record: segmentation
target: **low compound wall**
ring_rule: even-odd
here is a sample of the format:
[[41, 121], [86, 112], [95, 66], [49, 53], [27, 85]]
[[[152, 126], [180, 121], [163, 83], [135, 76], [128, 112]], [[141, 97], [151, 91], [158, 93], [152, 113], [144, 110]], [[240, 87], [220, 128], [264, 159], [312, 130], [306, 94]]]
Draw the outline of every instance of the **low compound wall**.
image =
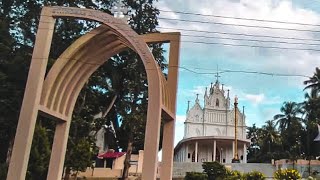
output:
[[[276, 168], [272, 164], [254, 163], [249, 163], [241, 164], [243, 163], [237, 164], [232, 163], [234, 164], [229, 163], [231, 164], [224, 164], [226, 167], [231, 169], [232, 170], [237, 170], [244, 173], [253, 171], [254, 170], [261, 172], [267, 176], [265, 177], [269, 177], [269, 178], [273, 177], [273, 174]], [[203, 172], [202, 165], [202, 163], [188, 162], [174, 162], [173, 173], [173, 177], [177, 178], [180, 177], [184, 177], [187, 171], [188, 172]]]
[[[273, 165], [270, 163], [238, 163], [240, 164], [234, 163], [228, 163], [224, 164], [226, 167], [231, 169], [232, 170], [236, 170], [245, 173], [253, 171], [258, 171], [264, 174], [267, 178], [268, 179], [272, 179], [273, 177], [274, 172], [278, 169], [282, 168], [283, 169], [289, 168], [293, 168], [292, 163], [285, 160], [280, 161], [277, 161], [275, 165]], [[320, 165], [320, 161], [315, 160], [311, 161], [310, 166], [310, 168], [309, 167], [309, 165], [306, 160], [299, 160], [295, 163], [294, 168], [299, 171], [301, 175], [305, 178], [309, 176], [309, 170], [310, 169], [310, 174], [319, 179], [320, 179]], [[180, 178], [185, 176], [186, 172], [203, 172], [202, 165], [202, 163], [188, 162], [174, 162], [173, 173], [173, 177], [176, 178]], [[317, 175], [316, 175], [312, 173], [319, 172]], [[286, 162], [282, 164], [282, 161]]]

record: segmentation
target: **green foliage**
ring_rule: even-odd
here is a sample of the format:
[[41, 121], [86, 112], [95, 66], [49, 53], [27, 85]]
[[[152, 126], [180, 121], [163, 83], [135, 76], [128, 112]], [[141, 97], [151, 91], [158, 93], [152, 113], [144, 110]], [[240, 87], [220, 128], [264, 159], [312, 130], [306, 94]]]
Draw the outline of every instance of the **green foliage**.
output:
[[187, 172], [185, 177], [184, 180], [207, 180], [208, 178], [207, 174], [203, 173], [195, 172]]
[[224, 165], [220, 164], [221, 163], [214, 161], [216, 162], [203, 162], [202, 166], [204, 170], [204, 174], [205, 172], [208, 176], [208, 179], [211, 180], [215, 180], [220, 178], [225, 178], [227, 174], [227, 171]]
[[[94, 132], [100, 129], [102, 125], [112, 122], [115, 127], [119, 143], [115, 142], [108, 145], [114, 149], [121, 148], [125, 151], [129, 141], [133, 141], [133, 153], [144, 148], [144, 135], [146, 119], [146, 113], [148, 98], [148, 84], [144, 66], [137, 54], [132, 51], [126, 51], [110, 59], [93, 74], [79, 95], [72, 118], [65, 163], [66, 169], [78, 171], [83, 170], [85, 166], [91, 163], [91, 157], [96, 151], [94, 141]], [[83, 7], [100, 10], [109, 13], [116, 0], [104, 1], [99, 0], [95, 1], [72, 0], [62, 1], [57, 0], [51, 1], [15, 1], [4, 0], [0, 9], [0, 105], [0, 121], [1, 125], [0, 132], [0, 163], [5, 162], [10, 156], [10, 151], [14, 137], [25, 85], [39, 19], [41, 8], [46, 5], [52, 6]], [[98, 25], [95, 21], [84, 21], [68, 18], [57, 19], [49, 57], [49, 68], [65, 49], [73, 42], [82, 35]], [[135, 1], [127, 0], [123, 3], [129, 7], [128, 17], [130, 17], [129, 24], [139, 34], [145, 34], [151, 32], [157, 32], [156, 27], [158, 23], [157, 17], [160, 11], [155, 8], [152, 0], [141, 0]], [[33, 161], [40, 166], [39, 171], [34, 169], [34, 165], [29, 166], [28, 176], [36, 177], [34, 173], [45, 173], [43, 170], [48, 159], [39, 157], [39, 150], [34, 149], [30, 151], [37, 160]], [[167, 67], [163, 53], [162, 44], [154, 44], [149, 47], [161, 69], [163, 70]], [[94, 115], [105, 111], [115, 95], [117, 97], [114, 105], [106, 117], [95, 119]], [[47, 132], [54, 132], [54, 126], [48, 126]], [[53, 134], [49, 134], [49, 140]]]
[[6, 163], [1, 163], [0, 166], [0, 179], [6, 179], [7, 174], [8, 166]]
[[274, 178], [278, 180], [296, 180], [301, 179], [301, 176], [297, 170], [293, 169], [281, 169], [277, 170], [274, 174]]
[[246, 173], [243, 175], [244, 179], [247, 180], [265, 180], [266, 178], [264, 174], [260, 172], [256, 171], [251, 171], [253, 172]]
[[244, 179], [244, 178], [243, 174], [239, 171], [233, 170], [234, 171], [230, 170], [227, 169], [227, 171], [226, 175], [225, 180], [240, 180]]
[[70, 143], [74, 146], [72, 148], [68, 148], [70, 156], [67, 160], [72, 162], [67, 162], [70, 166], [72, 170], [76, 172], [79, 171], [85, 171], [87, 167], [91, 167], [92, 164], [91, 159], [92, 155], [91, 150], [90, 151], [91, 146], [88, 140], [84, 138], [83, 138], [79, 140], [78, 139], [76, 144]]
[[47, 132], [47, 129], [43, 127], [38, 123], [35, 128], [34, 137], [32, 144], [29, 162], [26, 179], [35, 180], [39, 180], [46, 179], [46, 178], [48, 167], [50, 156], [50, 145]]

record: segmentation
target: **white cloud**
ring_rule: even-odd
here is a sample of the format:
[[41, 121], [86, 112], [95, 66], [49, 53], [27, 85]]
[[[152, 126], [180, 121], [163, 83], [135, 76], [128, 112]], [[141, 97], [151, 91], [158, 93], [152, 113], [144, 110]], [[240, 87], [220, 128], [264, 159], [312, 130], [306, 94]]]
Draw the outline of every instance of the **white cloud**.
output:
[[265, 99], [265, 95], [263, 94], [246, 94], [244, 97], [245, 99], [256, 105], [262, 103]]
[[[250, 48], [223, 46], [213, 46], [205, 44], [194, 44], [184, 41], [192, 41], [215, 42], [238, 44], [245, 44], [267, 46], [277, 46], [293, 48], [309, 48], [316, 49], [317, 46], [295, 45], [272, 43], [256, 43], [248, 41], [240, 41], [224, 39], [216, 39], [182, 36], [182, 51], [196, 53], [200, 56], [210, 56], [217, 52], [234, 59], [233, 64], [240, 64], [246, 63], [248, 68], [260, 70], [266, 70], [274, 72], [298, 72], [306, 74], [313, 70], [315, 65], [320, 63], [319, 53], [305, 51]], [[181, 1], [170, 1], [166, 0], [160, 2], [158, 7], [165, 10], [182, 11], [204, 14], [261, 19], [291, 22], [297, 22], [315, 24], [319, 24], [320, 20], [320, 16], [315, 12], [297, 6], [290, 1], [286, 0], [241, 0], [237, 1], [227, 0], [211, 1], [207, 0], [193, 1], [189, 0]], [[304, 31], [294, 31], [274, 29], [256, 28], [252, 28], [237, 26], [227, 26], [217, 25], [210, 23], [193, 23], [160, 19], [160, 26], [163, 27], [193, 30], [216, 31], [223, 32], [278, 36], [301, 38], [311, 39], [315, 37], [315, 33]], [[276, 28], [287, 28], [296, 29], [315, 30], [315, 26], [303, 26], [295, 24], [273, 23], [268, 22], [250, 21], [234, 19], [184, 15], [172, 12], [161, 12], [160, 17], [175, 19], [198, 20], [222, 23], [239, 24], [254, 26], [268, 26]], [[232, 38], [255, 39], [276, 41], [299, 42], [307, 42], [287, 39], [254, 38], [250, 37], [221, 34], [214, 34], [177, 30], [182, 32], [182, 34], [210, 36]], [[188, 59], [183, 59], [181, 63], [186, 62]], [[259, 63], [251, 60], [259, 59]], [[212, 52], [212, 47], [217, 50]], [[166, 31], [175, 31], [167, 29]], [[203, 59], [204, 62], [209, 59]], [[196, 65], [201, 67], [201, 64]]]
[[[313, 71], [320, 63], [320, 52], [316, 51], [286, 50], [238, 47], [191, 43], [185, 41], [195, 41], [240, 44], [248, 44], [262, 46], [279, 46], [289, 48], [320, 49], [319, 46], [312, 46], [293, 44], [276, 43], [272, 42], [264, 43], [221, 39], [203, 38], [186, 36], [182, 36], [180, 55], [180, 66], [185, 66], [197, 72], [215, 72], [216, 64], [221, 69], [256, 71], [286, 74], [293, 74], [312, 75]], [[253, 74], [231, 73], [224, 73], [221, 79], [226, 84], [225, 89], [230, 89], [230, 96], [233, 103], [233, 96], [238, 95], [240, 103], [246, 106], [246, 114], [248, 114], [248, 122], [253, 123], [257, 122], [261, 123], [273, 117], [280, 107], [283, 101], [294, 99], [299, 101], [299, 97], [304, 95], [302, 91], [303, 87], [302, 81], [306, 80], [306, 78], [298, 77], [276, 77]], [[285, 0], [179, 0], [174, 1], [168, 0], [163, 0], [158, 2], [157, 8], [164, 10], [188, 12], [195, 13], [260, 19], [280, 21], [297, 22], [313, 24], [320, 24], [320, 14], [314, 11], [300, 7], [293, 1]], [[160, 26], [173, 29], [158, 29], [161, 31], [176, 31], [173, 28], [202, 31], [214, 31], [232, 33], [238, 33], [312, 39], [320, 39], [319, 33], [314, 33], [306, 31], [290, 31], [286, 30], [215, 25], [211, 23], [191, 23], [174, 20], [175, 21], [160, 19]], [[202, 104], [205, 87], [210, 87], [210, 83], [214, 78], [214, 74], [204, 75], [197, 75], [180, 69], [178, 96], [178, 113], [183, 114], [187, 107], [187, 101], [190, 100], [192, 106], [198, 92], [200, 101]], [[240, 24], [256, 26], [269, 26], [277, 28], [286, 28], [312, 30], [318, 30], [318, 27], [310, 26], [303, 26], [295, 24], [287, 24], [264, 22], [208, 17], [194, 16], [169, 12], [170, 13], [160, 12], [160, 17], [175, 19], [197, 20], [202, 21], [209, 21], [221, 23]], [[236, 38], [291, 42], [320, 44], [320, 42], [269, 38], [259, 38], [221, 34], [215, 34], [177, 30], [183, 34], [202, 36], [210, 36], [228, 38]], [[183, 123], [184, 119], [183, 115], [178, 115], [177, 118], [175, 144], [183, 137]], [[213, 69], [211, 71], [202, 69]]]
[[184, 133], [184, 122], [186, 118], [186, 116], [184, 115], [177, 115], [176, 117], [175, 132], [175, 138], [174, 142], [175, 146], [183, 137]]
[[177, 115], [176, 117], [176, 121], [180, 123], [182, 122], [183, 124], [186, 119], [186, 116], [184, 115]]

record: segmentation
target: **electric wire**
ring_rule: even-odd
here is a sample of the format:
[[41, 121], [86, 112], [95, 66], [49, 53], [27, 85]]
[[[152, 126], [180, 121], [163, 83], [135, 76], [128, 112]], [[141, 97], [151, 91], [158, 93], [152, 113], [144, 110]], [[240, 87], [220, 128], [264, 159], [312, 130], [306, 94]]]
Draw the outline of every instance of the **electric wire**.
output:
[[[271, 46], [254, 45], [246, 44], [235, 44], [231, 43], [213, 42], [196, 41], [188, 40], [182, 40], [178, 42], [192, 43], [197, 44], [215, 45], [231, 46], [236, 47], [242, 47], [259, 48], [275, 49], [284, 50], [294, 50], [311, 51], [315, 51], [319, 52], [320, 50], [320, 49], [308, 48], [299, 48], [289, 47]], [[125, 37], [136, 38], [138, 37], [130, 36], [123, 36]], [[47, 28], [37, 28], [40, 29], [49, 29]], [[96, 33], [88, 32], [90, 34], [94, 34]], [[289, 44], [288, 42], [287, 44]]]
[[230, 19], [241, 20], [250, 21], [263, 22], [274, 23], [287, 24], [296, 25], [311, 26], [320, 27], [320, 25], [318, 24], [303, 23], [299, 22], [281, 21], [274, 20], [260, 19], [253, 18], [239, 17], [228, 16], [211, 14], [191, 13], [193, 12], [174, 11], [159, 9], [160, 12], [171, 13], [183, 14], [190, 15], [198, 16], [209, 17], [219, 18]]
[[320, 33], [320, 30], [301, 29], [293, 28], [284, 28], [268, 26], [250, 25], [242, 24], [228, 23], [216, 22], [210, 21], [192, 20], [183, 19], [167, 18], [159, 17], [158, 19], [173, 21], [179, 21], [193, 23], [211, 24], [227, 26], [241, 27], [254, 28], [270, 29], [275, 30], [279, 30], [296, 31], [307, 32]]
[[[256, 34], [238, 33], [227, 32], [215, 31], [197, 30], [188, 29], [182, 28], [174, 28], [158, 26], [156, 28], [162, 29], [175, 30], [181, 31], [194, 32], [218, 34], [230, 35], [241, 36], [255, 37], [268, 38], [285, 39], [295, 40], [308, 41], [320, 41], [320, 39], [308, 38], [290, 37], [280, 36], [262, 35]], [[126, 24], [113, 22], [112, 24], [120, 24], [124, 25]], [[50, 17], [52, 16], [44, 15], [42, 16], [46, 16]], [[48, 23], [50, 22], [46, 22], [44, 23]]]
[[229, 35], [242, 36], [253, 37], [264, 38], [281, 39], [299, 40], [304, 41], [320, 41], [320, 39], [303, 38], [291, 37], [278, 36], [264, 35], [251, 34], [241, 33], [233, 33], [227, 32], [215, 31], [197, 30], [188, 29], [182, 28], [175, 28], [163, 27], [159, 26], [156, 28], [171, 30], [181, 31], [192, 32], [196, 32], [212, 34], [218, 34]]
[[[227, 69], [217, 70], [219, 71], [215, 70], [206, 68], [193, 67], [177, 66], [169, 66], [168, 64], [167, 68], [177, 68], [185, 70], [195, 74], [202, 75], [210, 75], [220, 73], [218, 74], [229, 73], [235, 73], [250, 74], [254, 74], [270, 76], [275, 77], [296, 77], [311, 78], [311, 77], [306, 75], [300, 74], [292, 74], [278, 73], [270, 72], [258, 71], [238, 70]], [[104, 63], [109, 60], [104, 61], [101, 63], [91, 63], [77, 59], [73, 58], [58, 58], [61, 59], [66, 59], [71, 61], [75, 61], [84, 64], [86, 64], [94, 66], [100, 66], [104, 64]], [[215, 72], [198, 72], [192, 69], [204, 70], [209, 71], [207, 70], [212, 70]], [[144, 70], [161, 70], [160, 66], [158, 69], [151, 68], [147, 68]], [[44, 58], [32, 58], [35, 59], [46, 59]], [[90, 57], [91, 58], [95, 56]]]

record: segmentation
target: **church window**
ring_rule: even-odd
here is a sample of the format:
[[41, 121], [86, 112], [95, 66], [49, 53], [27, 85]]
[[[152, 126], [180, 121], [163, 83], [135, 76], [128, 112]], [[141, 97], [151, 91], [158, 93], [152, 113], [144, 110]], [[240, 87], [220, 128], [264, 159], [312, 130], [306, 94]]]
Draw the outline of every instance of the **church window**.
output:
[[188, 159], [190, 159], [190, 153], [188, 153]]
[[216, 99], [216, 106], [219, 107], [219, 99]]
[[197, 115], [195, 116], [197, 123], [199, 120], [199, 115]]

